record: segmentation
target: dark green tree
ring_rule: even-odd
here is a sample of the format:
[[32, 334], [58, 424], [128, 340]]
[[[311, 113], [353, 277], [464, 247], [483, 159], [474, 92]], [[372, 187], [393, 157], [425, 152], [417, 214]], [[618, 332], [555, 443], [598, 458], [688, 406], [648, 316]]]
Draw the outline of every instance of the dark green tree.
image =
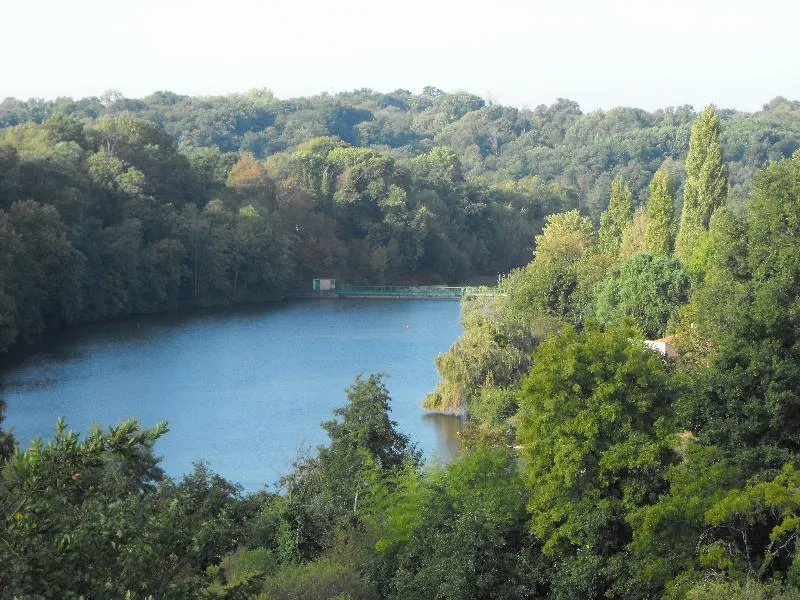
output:
[[350, 455], [358, 450], [365, 450], [379, 461], [381, 468], [390, 469], [401, 466], [409, 461], [415, 464], [419, 462], [419, 454], [406, 435], [397, 430], [397, 422], [390, 420], [390, 395], [380, 375], [372, 374], [364, 378], [359, 376], [346, 391], [348, 402], [346, 406], [334, 410], [334, 415], [339, 418], [321, 424], [331, 440], [329, 445], [320, 449], [320, 458], [324, 464], [329, 460], [333, 460], [336, 454]]
[[287, 559], [312, 558], [324, 549], [332, 546], [339, 526], [358, 524], [372, 507], [374, 494], [383, 492], [385, 478], [404, 468], [417, 468], [422, 457], [405, 435], [397, 431], [395, 422], [389, 418], [389, 395], [380, 375], [373, 374], [365, 378], [359, 377], [347, 390], [348, 404], [333, 411], [338, 418], [322, 424], [330, 439], [330, 445], [318, 447], [318, 456], [299, 460], [293, 472], [284, 478], [281, 483], [287, 493], [287, 502], [283, 513], [282, 556]]
[[143, 516], [138, 499], [162, 475], [151, 452], [153, 442], [167, 430], [163, 424], [151, 430], [143, 430], [132, 420], [104, 433], [96, 429], [83, 440], [59, 421], [54, 439], [46, 444], [36, 439], [29, 449], [14, 456], [2, 469], [2, 521], [0, 553], [3, 595], [13, 596], [78, 598], [117, 591], [115, 595], [124, 596], [126, 590], [139, 591], [147, 573], [155, 578], [164, 571], [165, 564], [156, 567], [157, 555], [146, 550], [147, 539], [138, 524]]
[[714, 348], [706, 364], [710, 367], [694, 373], [695, 380], [682, 402], [686, 427], [747, 464], [746, 471], [759, 470], [768, 465], [778, 468], [800, 449], [799, 429], [800, 385], [800, 320], [798, 316], [798, 291], [800, 287], [799, 236], [797, 228], [797, 212], [800, 206], [800, 156], [770, 164], [756, 179], [748, 220], [748, 251], [744, 265], [736, 264], [737, 246], [732, 246], [733, 252], [723, 253], [733, 281], [744, 281], [745, 289], [734, 288], [738, 301], [727, 309], [731, 314], [726, 327], [708, 328], [715, 334], [709, 341]]
[[626, 587], [634, 573], [628, 570], [627, 546], [633, 538], [625, 518], [633, 511], [655, 501], [664, 490], [663, 468], [668, 464], [671, 451], [658, 434], [658, 428], [670, 411], [671, 394], [666, 365], [660, 356], [633, 340], [632, 332], [624, 329], [603, 331], [589, 327], [582, 334], [567, 326], [562, 332], [545, 340], [534, 353], [532, 367], [522, 383], [518, 437], [523, 449], [524, 471], [530, 494], [529, 506], [534, 534], [544, 543], [543, 551], [561, 565], [553, 574], [554, 598], [637, 597], [638, 591]]
[[164, 476], [152, 451], [154, 442], [168, 430], [163, 422], [152, 429], [143, 429], [132, 419], [103, 431], [96, 427], [83, 439], [59, 421], [54, 438], [46, 443], [36, 439], [27, 450], [17, 453], [3, 466], [0, 491], [0, 596], [14, 597], [66, 598], [148, 596], [174, 599], [198, 596], [206, 583], [205, 570], [248, 538], [246, 525], [258, 511], [239, 498], [239, 489], [201, 465], [177, 483]]
[[680, 307], [688, 301], [690, 289], [690, 276], [678, 260], [671, 257], [646, 253], [638, 253], [631, 258], [612, 267], [608, 273], [605, 280], [598, 285], [595, 303], [595, 314], [599, 322], [609, 327], [621, 326], [627, 316], [632, 318], [646, 338], [663, 337], [667, 332], [668, 328], [676, 326]]
[[499, 449], [482, 449], [466, 454], [451, 464], [427, 474], [422, 480], [398, 488], [382, 518], [386, 523], [382, 529], [385, 535], [376, 543], [383, 558], [391, 567], [392, 577], [389, 583], [389, 597], [408, 600], [428, 595], [448, 600], [467, 600], [475, 598], [506, 599], [537, 597], [547, 590], [549, 562], [541, 556], [538, 546], [528, 530], [529, 523], [525, 509], [524, 485], [513, 455], [505, 450]]
[[[29, 200], [15, 203], [9, 208], [6, 232], [11, 234], [9, 240], [11, 253], [5, 257], [10, 261], [9, 270], [0, 275], [0, 284], [4, 279], [6, 300], [2, 308], [9, 311], [4, 326], [17, 330], [18, 336], [27, 341], [35, 340], [48, 329], [77, 322], [80, 314], [82, 301], [81, 284], [84, 267], [84, 257], [74, 248], [67, 235], [67, 230], [56, 207]], [[0, 290], [0, 303], [4, 297]], [[0, 338], [7, 337], [0, 333]]]

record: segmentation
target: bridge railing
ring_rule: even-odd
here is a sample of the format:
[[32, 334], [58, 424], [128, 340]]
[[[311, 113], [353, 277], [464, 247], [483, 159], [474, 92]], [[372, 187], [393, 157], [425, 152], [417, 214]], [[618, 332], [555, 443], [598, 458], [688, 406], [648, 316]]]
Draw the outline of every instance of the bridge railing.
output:
[[475, 297], [494, 297], [498, 295], [498, 288], [494, 287], [484, 286], [471, 286], [464, 288], [463, 296], [468, 298]]
[[368, 286], [350, 285], [346, 284], [337, 287], [337, 292], [339, 296], [362, 296], [366, 297], [373, 296], [421, 297], [459, 298], [463, 297], [466, 288], [453, 286]]

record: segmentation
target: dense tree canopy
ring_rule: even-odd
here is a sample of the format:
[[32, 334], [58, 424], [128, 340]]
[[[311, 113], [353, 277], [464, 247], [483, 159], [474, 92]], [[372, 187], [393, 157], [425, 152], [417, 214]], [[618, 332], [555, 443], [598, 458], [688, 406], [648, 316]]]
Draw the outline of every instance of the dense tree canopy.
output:
[[[49, 327], [180, 307], [280, 298], [287, 290], [305, 291], [312, 277], [329, 276], [353, 283], [456, 283], [480, 274], [494, 276], [528, 262], [537, 232], [549, 214], [579, 208], [594, 224], [602, 220], [600, 251], [629, 257], [644, 247], [659, 252], [672, 238], [664, 176], [654, 179], [650, 209], [631, 217], [634, 199], [644, 200], [652, 175], [667, 160], [686, 199], [679, 250], [696, 245], [730, 186], [733, 202], [742, 203], [753, 172], [767, 160], [789, 156], [800, 144], [798, 105], [778, 97], [754, 115], [708, 109], [699, 116], [689, 140], [695, 114], [688, 106], [649, 112], [627, 108], [583, 114], [576, 103], [564, 99], [532, 110], [490, 105], [477, 96], [428, 87], [419, 95], [400, 89], [387, 94], [366, 90], [281, 101], [265, 89], [222, 97], [195, 98], [161, 91], [142, 99], [129, 99], [114, 91], [99, 98], [20, 101], [6, 98], [0, 107], [0, 190], [0, 226], [5, 259], [20, 257], [0, 270], [0, 349], [38, 336]], [[59, 260], [66, 266], [56, 297], [35, 280], [17, 285], [27, 260], [41, 260], [38, 271]], [[44, 252], [21, 220], [32, 218], [48, 223], [38, 235], [61, 239]], [[679, 165], [686, 158], [686, 185]]]
[[654, 501], [663, 488], [662, 470], [669, 461], [669, 450], [657, 436], [657, 425], [669, 412], [670, 396], [666, 367], [658, 355], [630, 342], [630, 334], [624, 330], [601, 332], [591, 328], [579, 334], [569, 327], [544, 341], [533, 355], [533, 364], [522, 384], [518, 440], [523, 446], [524, 470], [530, 484], [531, 529], [544, 544], [544, 552], [562, 557], [562, 567], [553, 577], [559, 599], [597, 597], [607, 590], [622, 587], [625, 577], [625, 547], [631, 535], [625, 521], [626, 513]]
[[662, 337], [667, 331], [669, 325], [677, 323], [679, 308], [689, 300], [690, 279], [688, 274], [677, 259], [645, 253], [638, 253], [631, 258], [612, 267], [597, 289], [596, 304], [596, 316], [599, 322], [610, 327], [622, 325], [626, 317], [631, 317], [644, 336], [652, 339]]
[[[771, 163], [755, 175], [745, 212], [734, 202], [721, 206], [724, 190], [707, 186], [708, 210], [696, 210], [698, 235], [686, 263], [671, 254], [671, 190], [666, 166], [654, 176], [641, 249], [612, 256], [603, 251], [590, 223], [578, 228], [578, 213], [551, 216], [531, 264], [508, 277], [495, 300], [465, 306], [465, 334], [438, 363], [442, 378], [440, 389], [457, 382], [469, 419], [463, 442], [477, 452], [486, 445], [516, 444], [524, 459], [522, 471], [527, 483], [531, 531], [542, 546], [542, 560], [554, 562], [543, 597], [560, 598], [773, 598], [790, 598], [798, 591], [796, 472], [798, 456], [797, 298], [800, 293], [796, 223], [800, 154]], [[570, 304], [558, 314], [534, 292], [570, 274]], [[493, 373], [523, 348], [536, 348], [496, 383], [492, 377], [462, 377], [463, 365], [479, 365], [482, 373]], [[680, 356], [662, 357], [641, 345], [642, 338], [672, 334]], [[726, 171], [713, 161], [697, 171], [703, 176]], [[549, 274], [543, 256], [560, 258], [560, 267]], [[600, 222], [606, 233], [613, 221], [607, 217]], [[551, 253], [549, 239], [560, 239]], [[582, 250], [573, 254], [578, 237]]]
[[0, 132], [0, 245], [3, 249], [0, 273], [0, 352], [18, 341], [30, 341], [62, 325], [196, 305], [280, 299], [286, 291], [307, 291], [310, 279], [324, 275], [355, 283], [454, 282], [473, 275], [504, 270], [525, 262], [541, 219], [564, 194], [555, 186], [535, 185], [492, 189], [482, 182], [464, 180], [461, 162], [453, 152], [442, 147], [401, 162], [370, 148], [352, 146], [337, 137], [312, 138], [290, 152], [273, 155], [266, 162], [248, 152], [226, 153], [214, 147], [192, 149], [187, 155], [180, 152], [173, 138], [153, 122], [123, 111], [86, 122], [60, 113], [41, 124], [24, 123]]

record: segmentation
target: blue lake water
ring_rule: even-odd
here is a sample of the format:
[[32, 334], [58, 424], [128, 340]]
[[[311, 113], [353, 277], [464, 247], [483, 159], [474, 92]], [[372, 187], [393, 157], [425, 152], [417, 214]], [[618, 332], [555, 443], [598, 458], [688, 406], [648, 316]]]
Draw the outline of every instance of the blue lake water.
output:
[[392, 400], [392, 417], [430, 459], [446, 460], [455, 452], [459, 418], [425, 413], [419, 403], [436, 384], [435, 355], [445, 351], [461, 333], [458, 302], [414, 300], [311, 300], [288, 302], [270, 306], [206, 310], [177, 316], [155, 316], [69, 330], [33, 348], [21, 359], [6, 361], [0, 377], [1, 394], [8, 404], [4, 428], [10, 428], [24, 446], [35, 436], [50, 437], [57, 417], [66, 416], [69, 427], [84, 432], [95, 422], [108, 426], [132, 415], [149, 427], [161, 419], [169, 422], [170, 432], [156, 444], [166, 472], [176, 477], [190, 470], [194, 461], [206, 461], [214, 470], [250, 491], [274, 484], [299, 454], [311, 452], [327, 440], [319, 422], [332, 418], [333, 409], [346, 403], [344, 390], [358, 373], [384, 372]]

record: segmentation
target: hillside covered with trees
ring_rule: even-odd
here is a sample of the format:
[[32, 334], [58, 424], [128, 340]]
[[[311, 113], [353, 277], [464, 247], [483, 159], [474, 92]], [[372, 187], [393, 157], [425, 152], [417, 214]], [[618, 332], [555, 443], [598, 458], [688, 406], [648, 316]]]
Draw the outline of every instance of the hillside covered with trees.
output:
[[[24, 178], [56, 163], [52, 157], [33, 160], [35, 150], [75, 147], [46, 137], [57, 122], [82, 135], [75, 170], [86, 169], [87, 195], [52, 184], [55, 201], [15, 198], [3, 211], [5, 239], [38, 250], [25, 265], [37, 277], [24, 278], [15, 258], [2, 268], [6, 305], [65, 321], [68, 308], [81, 317], [87, 306], [127, 306], [127, 297], [98, 291], [139, 281], [151, 286], [158, 268], [140, 270], [142, 255], [156, 261], [167, 254], [152, 247], [171, 240], [186, 274], [172, 280], [175, 306], [198, 289], [197, 301], [273, 289], [264, 279], [254, 279], [247, 253], [216, 252], [209, 241], [224, 231], [233, 241], [245, 222], [275, 226], [269, 236], [286, 236], [287, 283], [301, 266], [298, 242], [309, 221], [289, 220], [286, 193], [309, 201], [296, 217], [337, 222], [337, 238], [345, 249], [385, 241], [386, 258], [409, 255], [406, 242], [370, 236], [369, 224], [391, 227], [392, 206], [431, 211], [430, 222], [453, 228], [427, 238], [418, 261], [448, 256], [441, 245], [449, 242], [466, 256], [465, 275], [502, 264], [493, 252], [497, 242], [530, 226], [529, 254], [501, 282], [496, 297], [478, 297], [463, 304], [464, 335], [436, 363], [443, 379], [427, 400], [428, 407], [468, 414], [461, 456], [449, 465], [425, 466], [411, 443], [388, 417], [390, 397], [379, 375], [359, 376], [347, 391], [347, 402], [323, 426], [331, 441], [311, 456], [301, 457], [281, 482], [281, 492], [247, 495], [203, 467], [175, 482], [160, 471], [151, 447], [167, 426], [144, 430], [133, 420], [82, 438], [60, 423], [54, 439], [11, 455], [12, 439], [0, 436], [4, 457], [0, 481], [0, 594], [26, 598], [795, 599], [800, 594], [800, 151], [794, 133], [798, 105], [777, 99], [755, 116], [708, 109], [583, 115], [568, 103], [517, 113], [531, 120], [487, 155], [435, 145], [437, 135], [473, 123], [477, 132], [505, 110], [476, 103], [443, 126], [434, 118], [468, 95], [409, 94], [408, 105], [393, 108], [424, 130], [378, 151], [369, 139], [313, 128], [296, 146], [249, 148], [226, 168], [199, 170], [196, 152], [223, 160], [225, 135], [200, 151], [185, 128], [177, 141], [167, 132], [189, 99], [173, 98], [172, 109], [145, 113], [153, 98], [138, 103], [110, 97], [96, 116], [76, 122], [77, 102], [69, 116], [47, 117], [56, 104], [41, 104], [43, 124], [16, 124], [5, 132], [7, 167], [1, 187], [18, 192], [53, 181], [40, 175]], [[533, 145], [522, 157], [550, 157], [554, 170], [530, 161], [516, 176], [501, 166], [501, 158], [521, 138]], [[296, 130], [285, 115], [293, 111], [265, 94], [275, 120], [261, 124], [265, 141]], [[128, 239], [141, 241], [114, 277], [105, 271], [88, 280]], [[445, 277], [444, 263], [404, 263], [406, 277]], [[680, 355], [671, 359], [645, 346], [644, 340], [669, 336]], [[30, 298], [47, 298], [47, 304], [15, 303], [15, 281], [34, 281]], [[194, 188], [152, 175], [160, 168], [180, 169]], [[629, 148], [601, 167], [590, 160], [600, 148]], [[483, 189], [490, 201], [474, 214], [464, 200]], [[370, 130], [381, 111], [351, 125], [351, 135]], [[205, 222], [205, 242], [179, 234]], [[518, 229], [486, 229], [505, 214]], [[531, 201], [527, 189], [548, 190], [548, 202]], [[192, 271], [191, 249], [209, 253]], [[308, 101], [344, 105], [349, 95]], [[138, 135], [161, 135], [168, 151]], [[260, 225], [242, 239], [267, 240]], [[125, 115], [99, 114], [124, 101]], [[80, 238], [81, 224], [96, 223], [94, 233]], [[219, 272], [211, 257], [231, 256]], [[241, 260], [242, 289], [235, 284], [237, 260]], [[640, 114], [639, 128], [621, 116]], [[178, 192], [207, 195], [167, 199]]]
[[[366, 91], [281, 101], [265, 90], [224, 97], [194, 98], [163, 92], [136, 101], [111, 92], [100, 98], [19, 101], [5, 98], [0, 110], [0, 351], [64, 325], [192, 306], [280, 299], [286, 291], [307, 290], [311, 277], [335, 277], [353, 284], [458, 283], [478, 276], [491, 277], [527, 263], [546, 216], [575, 208], [595, 223], [608, 205], [612, 180], [625, 180], [635, 207], [646, 201], [648, 182], [661, 165], [680, 189], [694, 111], [687, 107], [652, 112], [625, 108], [582, 114], [576, 103], [564, 100], [531, 110], [490, 105], [475, 95], [427, 88], [417, 95], [401, 90], [387, 94]], [[721, 139], [728, 167], [731, 204], [740, 209], [753, 173], [767, 161], [790, 155], [800, 144], [800, 104], [776, 98], [756, 114], [722, 111]]]

